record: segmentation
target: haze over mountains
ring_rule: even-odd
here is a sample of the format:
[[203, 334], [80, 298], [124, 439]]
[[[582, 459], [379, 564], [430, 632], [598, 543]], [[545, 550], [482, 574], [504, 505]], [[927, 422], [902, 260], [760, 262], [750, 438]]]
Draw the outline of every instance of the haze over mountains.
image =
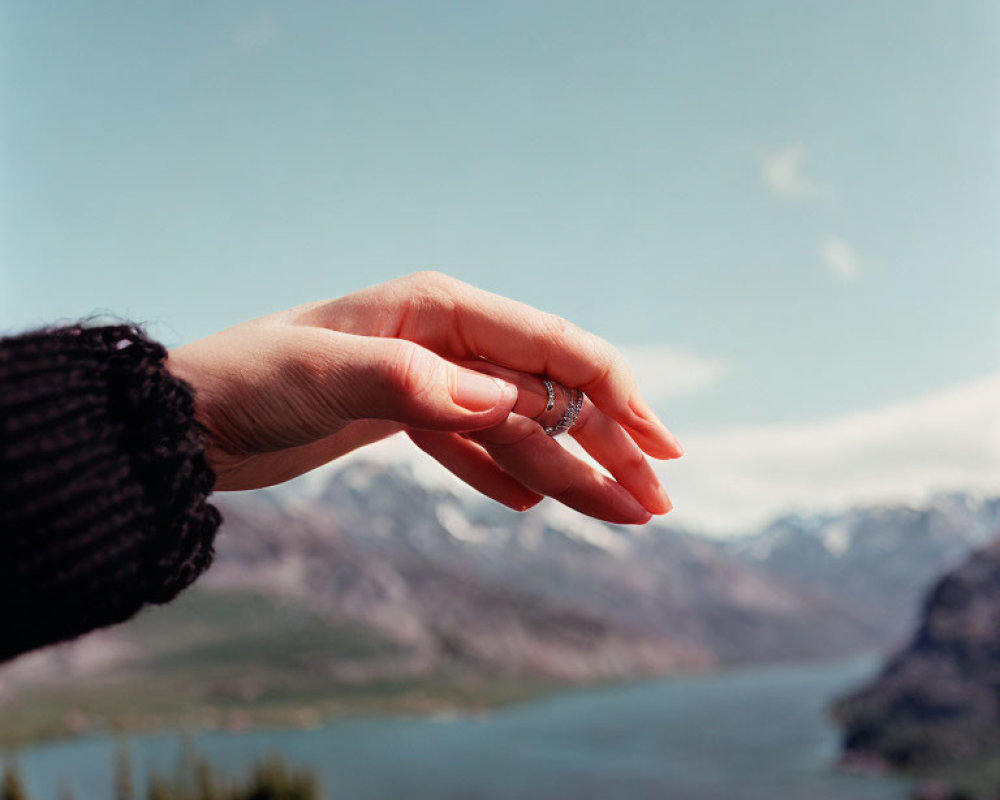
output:
[[[422, 680], [445, 674], [496, 680], [537, 680], [555, 684], [627, 679], [728, 665], [831, 657], [895, 644], [910, 625], [920, 594], [932, 580], [988, 537], [1000, 514], [1000, 500], [944, 495], [922, 508], [872, 507], [829, 516], [788, 516], [744, 540], [720, 542], [654, 524], [641, 529], [610, 526], [548, 504], [521, 515], [455, 488], [425, 482], [409, 466], [356, 460], [309, 483], [216, 497], [225, 517], [214, 565], [177, 609], [148, 609], [134, 622], [66, 647], [55, 648], [0, 670], [0, 704], [29, 676], [55, 682], [70, 676], [128, 674], [136, 678], [167, 665], [211, 662], [219, 671], [215, 686], [242, 681], [248, 673], [264, 674], [267, 660], [281, 659], [283, 676], [300, 675], [304, 684]], [[254, 617], [239, 616], [237, 600], [253, 594], [266, 604]], [[308, 620], [309, 633], [291, 645], [285, 642], [298, 620]], [[237, 630], [239, 660], [221, 656]], [[250, 699], [268, 695], [267, 680], [258, 677]], [[358, 647], [356, 634], [372, 645]]]
[[730, 551], [754, 561], [782, 577], [823, 592], [862, 612], [881, 632], [893, 639], [905, 635], [917, 620], [922, 596], [944, 570], [960, 563], [971, 550], [987, 540], [1000, 524], [1000, 498], [982, 500], [963, 494], [939, 495], [923, 507], [883, 506], [857, 508], [842, 514], [790, 515], [774, 521], [759, 534], [732, 542]]
[[[563, 679], [637, 675], [673, 668], [701, 668], [721, 664], [831, 656], [881, 644], [905, 631], [922, 588], [989, 534], [1000, 512], [1000, 501], [981, 501], [963, 496], [943, 496], [926, 508], [862, 508], [837, 517], [785, 517], [752, 538], [724, 545], [668, 528], [629, 529], [606, 525], [554, 506], [523, 516], [465, 494], [419, 483], [409, 466], [357, 462], [336, 473], [308, 497], [270, 493], [234, 498], [223, 505], [228, 524], [219, 542], [219, 561], [207, 577], [207, 584], [280, 591], [337, 616], [343, 616], [425, 652], [445, 650], [486, 670], [539, 672]], [[557, 636], [561, 624], [589, 625], [591, 634], [573, 645]], [[597, 655], [596, 640], [614, 646], [614, 664]], [[562, 659], [549, 649], [559, 639]]]
[[877, 507], [856, 509], [841, 515], [795, 515], [778, 519], [757, 535], [730, 542], [716, 542], [665, 527], [621, 528], [586, 518], [553, 504], [521, 515], [476, 496], [419, 480], [410, 465], [355, 461], [312, 485], [216, 496], [226, 521], [218, 539], [216, 561], [200, 585], [222, 591], [251, 589], [298, 604], [330, 619], [368, 628], [412, 653], [408, 662], [429, 668], [443, 659], [458, 659], [478, 669], [500, 674], [539, 674], [563, 680], [624, 677], [725, 664], [832, 656], [890, 643], [910, 627], [920, 594], [932, 580], [988, 537], [1000, 516], [1000, 499], [982, 500], [963, 495], [941, 496], [923, 508]]

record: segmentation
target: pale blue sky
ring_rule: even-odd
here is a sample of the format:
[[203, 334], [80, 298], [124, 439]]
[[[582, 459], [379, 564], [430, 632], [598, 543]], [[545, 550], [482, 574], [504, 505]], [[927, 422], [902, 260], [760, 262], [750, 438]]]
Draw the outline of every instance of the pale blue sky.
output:
[[104, 310], [149, 323], [169, 343], [179, 343], [253, 316], [431, 267], [566, 316], [622, 346], [674, 348], [722, 367], [704, 390], [653, 401], [680, 434], [747, 425], [814, 421], [910, 399], [996, 370], [1000, 329], [1000, 89], [996, 2], [409, 2], [0, 2], [2, 18], [2, 266], [0, 329], [8, 330]]

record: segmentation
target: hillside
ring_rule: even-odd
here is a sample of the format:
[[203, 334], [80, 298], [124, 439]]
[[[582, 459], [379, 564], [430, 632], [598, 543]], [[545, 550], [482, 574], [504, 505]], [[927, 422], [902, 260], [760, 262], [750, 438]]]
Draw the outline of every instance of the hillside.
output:
[[[664, 527], [628, 529], [607, 525], [547, 504], [527, 514], [516, 514], [454, 487], [425, 482], [410, 466], [356, 461], [324, 476], [271, 490], [219, 496], [226, 523], [218, 536], [216, 562], [195, 588], [167, 608], [147, 610], [125, 625], [32, 655], [0, 670], [0, 740], [123, 724], [150, 727], [186, 720], [215, 725], [310, 723], [325, 715], [399, 710], [428, 711], [487, 706], [567, 685], [623, 680], [727, 665], [826, 658], [887, 645], [887, 626], [872, 616], [868, 595], [834, 589], [880, 579], [881, 560], [850, 558], [808, 562], [809, 580], [774, 554], [796, 552], [816, 538], [812, 529], [796, 530], [785, 520], [780, 543], [769, 530], [771, 559], [761, 557], [761, 537], [744, 545], [723, 544]], [[963, 530], [970, 515], [985, 521], [996, 505], [965, 500], [966, 514], [942, 514], [937, 506], [917, 511], [878, 508], [850, 511], [849, 520], [895, 519], [893, 526], [860, 525], [856, 548], [911, 546], [910, 568], [920, 572], [936, 570], [955, 553], [922, 545], [928, 532], [946, 542], [949, 523]], [[881, 601], [900, 606], [917, 589], [889, 581]]]
[[[566, 609], [619, 631], [640, 632], [669, 649], [680, 667], [818, 657], [842, 653], [878, 641], [865, 619], [827, 597], [776, 579], [769, 572], [732, 556], [712, 542], [675, 531], [654, 528], [638, 531], [611, 526], [551, 507], [525, 516], [419, 484], [402, 468], [360, 464], [337, 475], [304, 504], [277, 503], [272, 496], [243, 497], [224, 506], [228, 524], [219, 544], [219, 562], [206, 578], [207, 586], [252, 588], [293, 596], [331, 615], [363, 623], [412, 646], [425, 649], [446, 638], [453, 653], [508, 671], [521, 671], [509, 662], [519, 651], [499, 646], [483, 662], [481, 649], [496, 639], [493, 612], [517, 598], [534, 608]], [[585, 652], [574, 661], [583, 678], [607, 676]], [[623, 658], [619, 677], [646, 673]]]
[[[920, 625], [911, 641], [888, 662], [881, 675], [872, 684], [839, 702], [835, 710], [845, 729], [845, 762], [864, 765], [883, 764], [891, 767], [945, 775], [986, 770], [992, 760], [994, 770], [1000, 770], [1000, 646], [1000, 538], [974, 554], [968, 561], [939, 580], [927, 597]], [[1000, 771], [995, 776], [1000, 787]]]
[[918, 621], [920, 601], [927, 589], [940, 575], [962, 562], [973, 548], [985, 543], [1000, 522], [1000, 499], [979, 500], [963, 494], [940, 495], [920, 508], [901, 506], [878, 506], [853, 509], [843, 514], [796, 514], [780, 518], [755, 535], [733, 542], [730, 548], [735, 553], [798, 585], [807, 586], [849, 603], [852, 608], [863, 612], [884, 639], [893, 643], [909, 634]]

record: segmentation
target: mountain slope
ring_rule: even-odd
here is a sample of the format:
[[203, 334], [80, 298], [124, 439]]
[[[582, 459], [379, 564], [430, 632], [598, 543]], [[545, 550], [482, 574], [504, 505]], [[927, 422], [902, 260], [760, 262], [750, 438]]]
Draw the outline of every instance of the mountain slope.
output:
[[879, 678], [872, 684], [840, 702], [834, 710], [845, 726], [845, 758], [857, 762], [881, 761], [894, 767], [924, 770], [1000, 755], [1000, 538], [972, 556], [967, 562], [942, 578], [931, 591], [924, 606], [922, 620], [911, 642], [889, 661]]
[[[313, 505], [309, 514], [294, 516], [280, 507], [260, 508], [244, 502], [225, 506], [226, 529], [219, 539], [217, 563], [204, 582], [205, 586], [255, 590], [291, 598], [334, 621], [347, 622], [372, 630], [433, 665], [457, 661], [478, 672], [491, 675], [531, 675], [570, 682], [644, 676], [675, 669], [705, 668], [712, 660], [698, 647], [674, 644], [641, 628], [505, 582], [474, 568], [469, 562], [439, 551], [432, 558], [399, 541], [379, 542], [371, 532], [349, 533], [362, 524], [339, 513], [334, 524], [332, 513]], [[413, 498], [401, 498], [410, 512], [398, 522], [412, 535], [423, 538], [436, 529], [432, 519], [414, 513]], [[385, 529], [385, 521], [374, 514], [366, 518]]]
[[[814, 528], [785, 520], [746, 545], [724, 544], [655, 525], [637, 530], [607, 525], [550, 504], [519, 515], [448, 484], [428, 483], [409, 466], [353, 461], [326, 475], [271, 490], [216, 496], [225, 518], [214, 564], [193, 590], [166, 608], [146, 610], [133, 622], [27, 657], [0, 671], [0, 738], [29, 730], [68, 730], [83, 724], [164, 724], [205, 714], [217, 721], [252, 709], [255, 719], [281, 724], [331, 713], [454, 708], [509, 700], [561, 685], [635, 678], [732, 664], [835, 657], [887, 644], [886, 624], [872, 613], [872, 596], [892, 607], [902, 605], [911, 584], [888, 581], [874, 596], [863, 591], [883, 567], [897, 570], [895, 549], [933, 532], [932, 541], [970, 547], [958, 531], [967, 514], [863, 508], [824, 522], [825, 527], [850, 522], [855, 553], [883, 553], [885, 564], [872, 556], [803, 561], [790, 555], [818, 540]], [[933, 547], [911, 547], [904, 562], [908, 570], [925, 572], [953, 553]], [[987, 517], [991, 508], [968, 501], [968, 514]]]
[[[526, 603], [554, 609], [569, 609], [611, 629], [654, 640], [673, 653], [677, 666], [799, 659], [841, 654], [877, 643], [877, 634], [865, 617], [828, 596], [775, 578], [770, 572], [736, 558], [711, 541], [665, 529], [628, 530], [560, 511], [555, 505], [524, 516], [417, 483], [404, 467], [360, 463], [338, 473], [305, 503], [255, 508], [245, 498], [224, 507], [228, 525], [219, 543], [219, 562], [206, 579], [211, 583], [232, 583], [292, 591], [305, 586], [311, 602], [424, 647], [439, 633], [461, 642], [477, 635], [476, 609], [480, 610], [479, 628], [490, 628], [486, 607], [496, 605], [495, 597], [522, 597]], [[431, 631], [428, 619], [438, 628], [464, 606], [467, 613], [456, 631]], [[581, 667], [590, 659], [581, 653]]]
[[1000, 522], [1000, 499], [975, 499], [965, 494], [940, 495], [921, 508], [882, 506], [854, 509], [839, 515], [790, 515], [775, 521], [762, 532], [729, 545], [732, 552], [796, 584], [809, 587], [846, 602], [858, 613], [863, 613], [886, 641], [895, 641], [909, 632], [915, 623], [919, 600], [933, 580], [962, 561], [973, 548], [984, 543]]

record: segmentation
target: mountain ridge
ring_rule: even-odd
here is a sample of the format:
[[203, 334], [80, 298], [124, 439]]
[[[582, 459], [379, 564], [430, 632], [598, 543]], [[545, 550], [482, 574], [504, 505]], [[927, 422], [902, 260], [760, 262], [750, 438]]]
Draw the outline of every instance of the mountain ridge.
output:
[[844, 759], [847, 764], [878, 765], [921, 771], [934, 770], [996, 757], [1000, 750], [1000, 536], [937, 581], [922, 603], [921, 620], [910, 640], [888, 660], [877, 679], [836, 703], [834, 711], [844, 728]]
[[[175, 606], [144, 611], [134, 622], [31, 655], [0, 669], [0, 704], [9, 718], [25, 712], [29, 694], [55, 727], [76, 703], [91, 720], [113, 713], [141, 720], [183, 709], [230, 708], [232, 686], [250, 686], [248, 706], [278, 705], [302, 714], [389, 705], [398, 708], [475, 703], [477, 697], [510, 698], [556, 686], [627, 680], [734, 665], [835, 657], [888, 646], [899, 626], [872, 614], [871, 603], [897, 608], [913, 602], [920, 589], [913, 581], [883, 580], [901, 570], [894, 558], [877, 557], [904, 542], [911, 545], [904, 568], [934, 575], [977, 539], [977, 531], [995, 517], [1000, 501], [955, 497], [918, 510], [888, 506], [853, 510], [842, 517], [784, 517], [762, 532], [769, 545], [715, 541], [661, 524], [634, 530], [605, 524], [549, 504], [521, 515], [442, 482], [415, 479], [409, 466], [356, 460], [305, 486], [216, 496], [225, 518], [213, 566]], [[133, 706], [102, 694], [101, 682], [126, 681], [141, 697], [145, 680], [181, 687], [172, 704], [146, 697]], [[839, 551], [817, 561], [813, 545], [841, 525]], [[837, 593], [838, 582], [883, 586], [883, 596]], [[239, 604], [262, 608], [256, 628]], [[49, 700], [71, 684], [77, 688], [62, 705]], [[210, 664], [213, 678], [201, 683], [195, 665]], [[205, 635], [219, 643], [206, 651]]]

